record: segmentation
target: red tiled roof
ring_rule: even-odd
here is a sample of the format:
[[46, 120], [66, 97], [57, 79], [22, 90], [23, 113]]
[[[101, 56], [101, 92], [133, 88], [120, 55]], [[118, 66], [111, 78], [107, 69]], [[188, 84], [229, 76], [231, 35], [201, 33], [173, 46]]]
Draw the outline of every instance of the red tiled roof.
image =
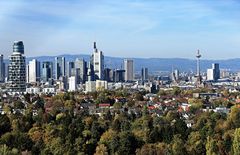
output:
[[156, 108], [154, 106], [150, 106], [149, 105], [148, 109], [152, 110]]
[[110, 107], [110, 104], [108, 103], [102, 103], [98, 105], [100, 106], [98, 107]]

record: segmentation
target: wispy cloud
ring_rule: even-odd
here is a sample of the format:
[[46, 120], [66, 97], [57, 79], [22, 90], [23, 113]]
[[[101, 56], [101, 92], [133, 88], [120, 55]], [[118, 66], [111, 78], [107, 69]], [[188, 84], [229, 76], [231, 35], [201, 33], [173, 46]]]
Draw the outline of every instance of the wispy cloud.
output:
[[[80, 53], [80, 52], [91, 53], [91, 43], [94, 39], [103, 43], [103, 49], [106, 49], [106, 55], [125, 56], [132, 56], [136, 55], [147, 57], [150, 55], [156, 56], [171, 57], [172, 55], [181, 57], [181, 51], [185, 51], [186, 55], [190, 57], [193, 49], [202, 47], [215, 51], [211, 44], [218, 44], [220, 47], [216, 50], [228, 51], [227, 47], [230, 41], [234, 47], [230, 50], [237, 52], [237, 47], [240, 47], [237, 40], [240, 33], [240, 6], [238, 0], [201, 1], [189, 0], [185, 1], [173, 0], [169, 1], [147, 0], [93, 0], [89, 1], [83, 0], [10, 0], [2, 0], [0, 3], [1, 8], [0, 11], [0, 46], [5, 55], [9, 55], [11, 50], [11, 44], [13, 40], [21, 39], [25, 41], [27, 51], [27, 55], [41, 55], [45, 52], [51, 54], [71, 52]], [[220, 37], [228, 39], [226, 42]], [[115, 52], [118, 48], [118, 53]]]

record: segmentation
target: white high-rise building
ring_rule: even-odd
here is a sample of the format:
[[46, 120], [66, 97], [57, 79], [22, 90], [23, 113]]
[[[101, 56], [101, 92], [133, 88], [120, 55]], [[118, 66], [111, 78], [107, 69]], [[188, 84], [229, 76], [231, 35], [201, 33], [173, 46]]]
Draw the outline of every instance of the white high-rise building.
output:
[[40, 81], [40, 62], [35, 59], [31, 60], [33, 61], [29, 61], [29, 64], [27, 70], [27, 76], [28, 74], [27, 82], [32, 83], [34, 83]]
[[69, 86], [68, 92], [69, 91], [76, 91], [77, 88], [76, 83], [76, 77], [74, 76], [72, 76], [68, 78]]
[[92, 62], [94, 70], [95, 78], [97, 80], [103, 80], [104, 78], [104, 56], [102, 52], [103, 51], [99, 51], [96, 46], [96, 42], [94, 42], [94, 52], [92, 56], [92, 61], [94, 62]]
[[213, 69], [207, 69], [207, 80], [214, 80], [214, 73]]
[[134, 67], [133, 60], [128, 59], [124, 59], [124, 63], [125, 77], [125, 81], [133, 81], [134, 79]]
[[9, 70], [8, 72], [9, 76], [8, 85], [9, 83], [8, 88], [10, 92], [25, 92], [26, 90], [26, 66], [24, 52], [24, 46], [22, 41], [15, 41], [13, 47], [13, 52], [11, 56], [9, 58]]

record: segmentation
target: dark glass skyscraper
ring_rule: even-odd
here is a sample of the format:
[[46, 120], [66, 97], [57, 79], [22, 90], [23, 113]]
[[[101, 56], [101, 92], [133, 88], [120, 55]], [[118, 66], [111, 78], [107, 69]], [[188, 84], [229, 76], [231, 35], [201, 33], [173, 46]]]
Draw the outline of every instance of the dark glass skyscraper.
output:
[[148, 79], [148, 68], [142, 68], [141, 71], [141, 80], [143, 81], [147, 81]]
[[3, 55], [0, 55], [0, 82], [4, 82], [5, 78], [5, 67], [4, 62]]
[[55, 79], [58, 80], [59, 80], [60, 77], [64, 77], [66, 73], [66, 72], [65, 68], [66, 69], [65, 65], [66, 67], [65, 58], [66, 57], [56, 57], [55, 60]]
[[44, 61], [46, 62], [42, 62], [42, 67], [41, 68], [42, 72], [41, 76], [42, 74], [42, 81], [45, 82], [46, 82], [53, 78], [53, 63], [52, 62]]

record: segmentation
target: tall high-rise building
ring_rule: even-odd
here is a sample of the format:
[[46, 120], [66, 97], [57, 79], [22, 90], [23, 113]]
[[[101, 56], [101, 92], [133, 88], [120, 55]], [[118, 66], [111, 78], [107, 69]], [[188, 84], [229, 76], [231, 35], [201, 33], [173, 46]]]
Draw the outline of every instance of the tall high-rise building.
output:
[[27, 64], [26, 67], [26, 83], [29, 83], [29, 64]]
[[66, 72], [67, 70], [67, 75], [68, 77], [75, 76], [75, 63], [73, 62], [67, 62], [67, 67]]
[[114, 69], [113, 76], [113, 81], [116, 82], [124, 82], [124, 76], [125, 70], [123, 70], [119, 69], [121, 70], [117, 69], [115, 71]]
[[68, 80], [69, 86], [68, 91], [76, 91], [77, 88], [76, 83], [77, 85], [76, 81], [76, 77], [74, 76], [72, 76], [68, 78]]
[[59, 80], [60, 77], [62, 77], [66, 76], [66, 72], [65, 67], [66, 69], [65, 65], [66, 67], [65, 58], [66, 57], [55, 57], [55, 79], [58, 80]]
[[46, 62], [42, 62], [41, 69], [42, 72], [41, 77], [43, 78], [41, 78], [43, 82], [47, 82], [51, 79], [53, 79], [53, 63], [52, 62], [44, 61]]
[[124, 63], [125, 77], [125, 81], [133, 81], [134, 79], [134, 67], [133, 60], [128, 59], [124, 59]]
[[4, 82], [5, 78], [5, 66], [3, 56], [4, 55], [0, 55], [0, 82]]
[[76, 75], [75, 73], [77, 80], [77, 84], [84, 83], [85, 83], [85, 82], [87, 79], [87, 64], [85, 60], [83, 59], [76, 59], [75, 64], [75, 69]]
[[94, 42], [94, 51], [92, 57], [92, 62], [94, 70], [95, 77], [96, 81], [97, 79], [102, 80], [104, 79], [104, 56], [102, 52], [103, 51], [100, 51], [97, 49], [96, 42]]
[[24, 52], [24, 46], [22, 41], [15, 41], [13, 45], [13, 52], [11, 56], [9, 58], [9, 72], [8, 70], [9, 78], [9, 82], [8, 80], [9, 86], [9, 91], [14, 92], [25, 92], [26, 88], [26, 66]]
[[88, 62], [87, 65], [87, 81], [94, 81], [94, 71], [93, 66], [91, 62]]
[[141, 73], [141, 80], [143, 81], [147, 81], [148, 79], [148, 68], [142, 68]]
[[207, 70], [207, 80], [211, 80], [216, 81], [219, 79], [220, 79], [220, 73], [219, 64], [217, 63], [213, 63], [212, 66], [212, 68]]
[[176, 82], [179, 80], [179, 71], [180, 70], [176, 69], [172, 71], [172, 79], [175, 83]]
[[9, 77], [9, 73], [8, 75], [9, 69], [9, 64], [5, 63], [4, 64], [5, 73], [4, 71], [5, 79], [5, 81], [8, 81]]
[[27, 78], [27, 82], [32, 83], [39, 82], [40, 80], [40, 62], [35, 59], [31, 60], [33, 61], [29, 61], [29, 64], [27, 68], [27, 73], [28, 77]]
[[109, 68], [105, 68], [104, 71], [104, 80], [108, 81], [106, 82], [111, 82], [111, 76], [110, 78], [111, 69]]
[[179, 70], [177, 69], [175, 69], [174, 72], [176, 80], [179, 80]]

